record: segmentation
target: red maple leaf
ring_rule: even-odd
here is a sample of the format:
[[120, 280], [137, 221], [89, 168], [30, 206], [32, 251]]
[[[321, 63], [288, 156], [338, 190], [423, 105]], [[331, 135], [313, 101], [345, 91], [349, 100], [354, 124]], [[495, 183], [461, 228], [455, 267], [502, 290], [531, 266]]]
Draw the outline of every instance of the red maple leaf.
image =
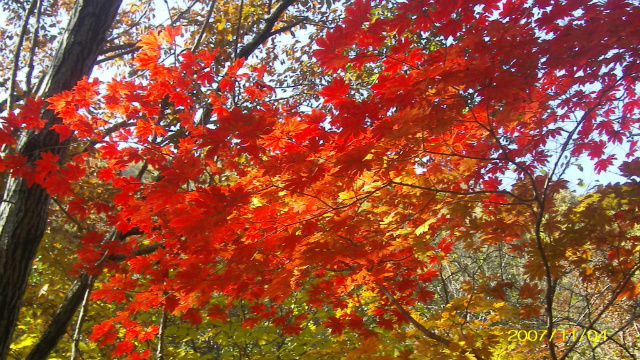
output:
[[339, 104], [344, 101], [344, 96], [348, 94], [350, 90], [349, 86], [342, 77], [334, 77], [331, 84], [324, 87], [318, 94], [325, 98], [324, 103], [330, 103]]
[[128, 340], [124, 340], [124, 341], [117, 343], [112, 353], [113, 356], [119, 356], [126, 355], [132, 352], [134, 348], [134, 344], [133, 342]]

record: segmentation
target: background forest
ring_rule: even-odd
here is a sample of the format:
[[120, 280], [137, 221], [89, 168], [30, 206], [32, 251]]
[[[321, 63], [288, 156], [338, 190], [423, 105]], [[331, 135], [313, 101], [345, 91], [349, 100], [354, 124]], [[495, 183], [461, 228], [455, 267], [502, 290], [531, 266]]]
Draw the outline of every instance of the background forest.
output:
[[[640, 276], [640, 162], [638, 158], [640, 49], [640, 3], [629, 0], [410, 0], [406, 1], [222, 0], [161, 1], [81, 0], [2, 0], [1, 66], [0, 172], [0, 359], [590, 359], [635, 359], [640, 357]], [[602, 183], [588, 182], [597, 174]]]

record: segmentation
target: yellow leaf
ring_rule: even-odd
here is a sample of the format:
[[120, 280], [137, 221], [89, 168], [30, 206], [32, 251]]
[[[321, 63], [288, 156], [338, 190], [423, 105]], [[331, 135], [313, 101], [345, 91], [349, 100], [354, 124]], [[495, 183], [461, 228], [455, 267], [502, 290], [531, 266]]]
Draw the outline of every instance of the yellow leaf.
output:
[[339, 199], [344, 200], [354, 199], [356, 196], [354, 192], [350, 191], [344, 191], [346, 192], [341, 192], [339, 195]]
[[347, 356], [342, 358], [344, 360], [353, 360], [362, 355], [376, 353], [381, 343], [376, 337], [370, 337], [365, 339], [358, 348], [350, 352]]
[[437, 220], [435, 219], [430, 219], [421, 225], [415, 230], [415, 234], [418, 235], [420, 235], [425, 232], [428, 231], [430, 224], [431, 224]]

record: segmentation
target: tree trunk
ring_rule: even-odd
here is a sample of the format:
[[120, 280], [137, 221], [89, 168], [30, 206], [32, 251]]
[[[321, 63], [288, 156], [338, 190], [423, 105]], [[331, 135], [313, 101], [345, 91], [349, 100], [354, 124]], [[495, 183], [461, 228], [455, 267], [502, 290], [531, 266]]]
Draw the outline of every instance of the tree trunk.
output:
[[[37, 185], [29, 187], [22, 178], [10, 178], [7, 183], [0, 207], [0, 359], [6, 359], [26, 286], [31, 265], [44, 232], [47, 220], [46, 213], [50, 198], [45, 190]], [[66, 31], [61, 37], [61, 41], [39, 95], [45, 98], [65, 90], [70, 90], [76, 82], [89, 74], [106, 39], [122, 0], [77, 0]], [[50, 126], [59, 122], [50, 111], [45, 111], [42, 118], [50, 121], [40, 133], [24, 132], [18, 144], [18, 149], [32, 163], [40, 158], [41, 152], [47, 151], [63, 155], [66, 149], [66, 144], [60, 142], [57, 134]]]

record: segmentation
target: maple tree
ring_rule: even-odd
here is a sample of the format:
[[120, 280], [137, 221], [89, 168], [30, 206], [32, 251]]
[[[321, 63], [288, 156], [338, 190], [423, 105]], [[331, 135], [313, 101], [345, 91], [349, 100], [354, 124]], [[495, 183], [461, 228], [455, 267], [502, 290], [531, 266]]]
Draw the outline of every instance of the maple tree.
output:
[[[312, 358], [332, 357], [413, 358], [570, 358], [583, 355], [638, 356], [637, 335], [630, 332], [638, 310], [638, 182], [640, 161], [637, 157], [639, 29], [640, 6], [631, 1], [412, 1], [404, 2], [357, 1], [344, 9], [344, 20], [316, 41], [317, 72], [332, 80], [309, 97], [276, 99], [277, 73], [266, 64], [249, 63], [233, 45], [215, 49], [184, 46], [189, 31], [170, 26], [141, 35], [133, 62], [137, 76], [103, 83], [85, 78], [69, 89], [43, 99], [30, 99], [4, 119], [2, 144], [14, 145], [14, 128], [56, 132], [69, 151], [60, 154], [43, 148], [35, 159], [18, 152], [3, 156], [1, 165], [11, 177], [47, 191], [79, 229], [78, 261], [70, 272], [86, 283], [101, 279], [95, 289], [81, 292], [117, 311], [116, 315], [93, 321], [89, 339], [104, 348], [101, 355], [137, 359], [180, 353], [165, 342], [180, 336], [168, 331], [167, 318], [194, 329], [192, 352], [215, 358], [286, 356]], [[599, 173], [616, 170], [626, 181], [601, 186], [577, 195], [570, 191], [571, 171], [575, 166]], [[244, 343], [227, 352], [215, 337], [230, 332], [224, 326], [245, 328]], [[509, 340], [509, 332], [535, 330], [542, 334], [536, 341]], [[41, 108], [57, 113], [59, 122], [42, 121]], [[91, 184], [101, 193], [87, 196], [83, 184]], [[271, 334], [261, 338], [258, 329], [271, 326]], [[590, 331], [599, 335], [594, 339], [580, 336]]]
[[[40, 185], [34, 185], [21, 176], [10, 176], [8, 169], [19, 166], [22, 153], [28, 155], [27, 162], [41, 164], [43, 170], [56, 168], [47, 166], [47, 160], [59, 159], [62, 164], [71, 150], [75, 150], [76, 144], [71, 138], [63, 139], [64, 126], [51, 110], [42, 114], [42, 121], [31, 122], [25, 109], [30, 107], [37, 113], [41, 100], [33, 101], [35, 97], [46, 97], [72, 88], [77, 81], [90, 73], [96, 63], [134, 78], [143, 69], [135, 69], [129, 58], [140, 49], [136, 44], [140, 35], [161, 24], [181, 25], [192, 36], [185, 45], [193, 49], [217, 47], [226, 49], [215, 61], [223, 63], [230, 58], [251, 56], [263, 44], [298, 28], [313, 27], [308, 33], [312, 38], [319, 33], [315, 21], [331, 23], [333, 16], [330, 11], [331, 1], [318, 2], [310, 1], [224, 1], [179, 3], [167, 2], [137, 2], [120, 6], [120, 1], [47, 2], [36, 0], [26, 3], [14, 2], [2, 4], [3, 14], [14, 27], [4, 27], [0, 56], [9, 67], [0, 69], [6, 97], [2, 108], [13, 110], [18, 117], [6, 116], [3, 120], [4, 127], [2, 188], [5, 193], [1, 204], [0, 279], [0, 359], [5, 357], [11, 340], [31, 264], [44, 233], [50, 196]], [[32, 359], [45, 358], [66, 330], [69, 323], [95, 278], [82, 274], [76, 280], [28, 357]], [[88, 228], [105, 231], [110, 225], [98, 216], [100, 223], [71, 221], [81, 233]], [[73, 219], [66, 211], [66, 199], [54, 196], [59, 209], [55, 205], [49, 210], [61, 211]], [[281, 49], [297, 49], [301, 44], [295, 41]], [[298, 6], [304, 6], [304, 16], [299, 15]], [[282, 56], [292, 56], [289, 50]], [[21, 110], [16, 110], [20, 105], [27, 105]], [[96, 184], [89, 180], [82, 184]], [[57, 184], [65, 187], [63, 180]]]

